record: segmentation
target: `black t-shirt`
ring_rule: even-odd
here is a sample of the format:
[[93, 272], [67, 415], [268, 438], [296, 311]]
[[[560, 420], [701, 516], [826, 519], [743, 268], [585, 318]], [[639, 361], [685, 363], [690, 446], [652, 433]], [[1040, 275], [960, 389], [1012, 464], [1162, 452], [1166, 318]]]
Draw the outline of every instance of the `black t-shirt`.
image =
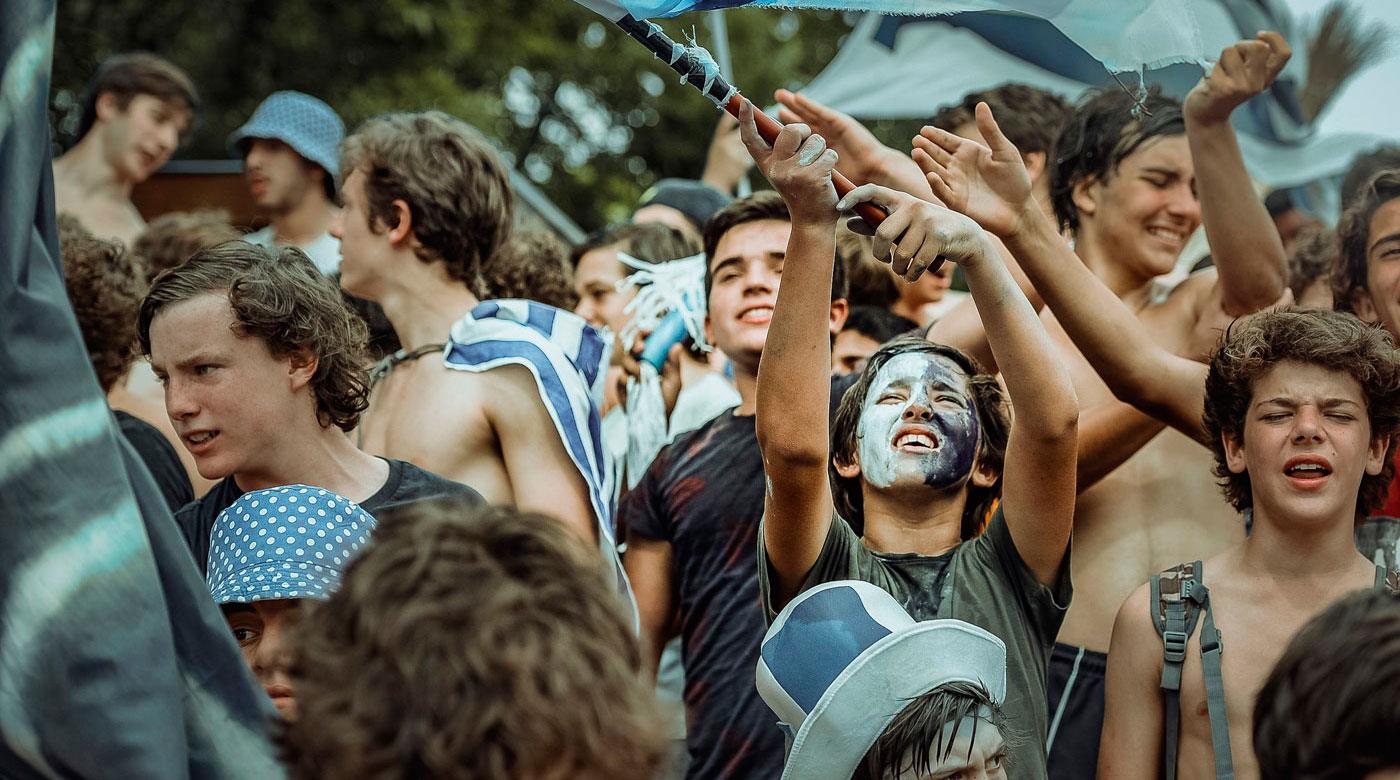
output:
[[[1054, 588], [1047, 587], [1036, 578], [1017, 551], [1000, 508], [983, 534], [940, 556], [882, 553], [869, 549], [843, 518], [834, 516], [821, 553], [798, 591], [803, 592], [823, 583], [841, 580], [860, 580], [877, 585], [895, 597], [916, 621], [952, 617], [980, 627], [1003, 639], [1007, 650], [1007, 699], [1002, 707], [1014, 739], [1008, 740], [1008, 776], [1041, 780], [1046, 777], [1046, 744], [1048, 725], [1046, 670], [1050, 653], [1072, 596], [1068, 551], [1061, 563]], [[769, 563], [760, 533], [757, 544], [764, 568], [760, 571], [761, 595], [769, 621], [777, 616], [771, 601]]]
[[[374, 494], [358, 504], [372, 516], [379, 517], [381, 512], [422, 500], [451, 497], [463, 499], [473, 504], [483, 502], [481, 496], [471, 488], [429, 472], [405, 461], [385, 459], [389, 466], [389, 474], [383, 486]], [[237, 500], [244, 492], [230, 476], [217, 483], [204, 497], [188, 504], [175, 514], [175, 519], [199, 567], [201, 574], [206, 573], [212, 528], [219, 513]]]
[[142, 420], [123, 411], [114, 410], [120, 431], [136, 451], [154, 479], [171, 512], [175, 512], [193, 500], [194, 496], [192, 484], [175, 448], [158, 429]]
[[[703, 779], [765, 780], [780, 777], [784, 761], [784, 739], [776, 717], [757, 693], [754, 675], [766, 626], [758, 585], [757, 536], [764, 504], [764, 473], [753, 416], [735, 416], [731, 410], [675, 440], [659, 453], [637, 486], [622, 499], [618, 515], [630, 534], [671, 544], [673, 576], [678, 599], [685, 679], [689, 765], [687, 777]], [[855, 377], [838, 377], [832, 382], [832, 407]]]

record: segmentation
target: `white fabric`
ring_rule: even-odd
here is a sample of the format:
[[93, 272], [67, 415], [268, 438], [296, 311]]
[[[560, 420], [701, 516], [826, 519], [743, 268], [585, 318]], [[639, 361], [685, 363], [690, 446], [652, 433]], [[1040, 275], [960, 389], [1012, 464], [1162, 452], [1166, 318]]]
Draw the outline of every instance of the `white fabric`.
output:
[[[323, 234], [305, 245], [296, 245], [296, 247], [306, 253], [324, 275], [331, 275], [338, 271], [341, 260], [339, 241], [328, 233]], [[274, 229], [270, 225], [245, 235], [244, 240], [257, 245], [271, 248], [288, 245], [276, 242]]]

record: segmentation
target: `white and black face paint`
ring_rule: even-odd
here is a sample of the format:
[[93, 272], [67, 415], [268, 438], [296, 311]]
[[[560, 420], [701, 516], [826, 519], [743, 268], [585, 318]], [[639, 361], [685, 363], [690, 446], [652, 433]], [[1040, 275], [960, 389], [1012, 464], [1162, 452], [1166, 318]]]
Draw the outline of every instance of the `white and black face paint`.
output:
[[971, 475], [980, 438], [980, 425], [969, 395], [965, 374], [948, 359], [926, 353], [907, 352], [896, 356], [879, 368], [864, 399], [858, 427], [858, 452], [863, 479], [874, 487], [887, 488], [900, 481], [907, 483], [915, 479], [927, 486], [942, 489], [960, 487]]

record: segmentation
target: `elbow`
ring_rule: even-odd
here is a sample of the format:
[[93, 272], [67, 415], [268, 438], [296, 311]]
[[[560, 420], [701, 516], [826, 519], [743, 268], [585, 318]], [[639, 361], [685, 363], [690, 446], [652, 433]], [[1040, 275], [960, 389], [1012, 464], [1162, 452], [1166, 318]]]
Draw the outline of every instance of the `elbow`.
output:
[[1243, 289], [1229, 291], [1222, 296], [1221, 307], [1225, 314], [1231, 317], [1242, 317], [1269, 308], [1288, 303], [1291, 299], [1291, 294], [1287, 286], [1286, 268], [1281, 265], [1276, 267], [1272, 264], [1253, 275], [1252, 283]]
[[825, 468], [829, 450], [825, 442], [801, 441], [797, 436], [760, 432], [758, 437], [760, 449], [767, 473], [771, 474], [816, 468]]

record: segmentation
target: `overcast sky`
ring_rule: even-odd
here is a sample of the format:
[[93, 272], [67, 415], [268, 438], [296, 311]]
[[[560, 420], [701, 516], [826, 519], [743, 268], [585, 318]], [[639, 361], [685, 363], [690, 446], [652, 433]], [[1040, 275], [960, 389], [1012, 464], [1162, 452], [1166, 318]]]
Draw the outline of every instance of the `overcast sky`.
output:
[[[1400, 138], [1400, 0], [1349, 0], [1354, 5], [1360, 7], [1369, 23], [1387, 25], [1393, 32], [1393, 40], [1386, 58], [1378, 64], [1354, 77], [1333, 101], [1321, 120], [1322, 131], [1360, 131]], [[1297, 22], [1316, 14], [1327, 4], [1328, 0], [1286, 0]]]

